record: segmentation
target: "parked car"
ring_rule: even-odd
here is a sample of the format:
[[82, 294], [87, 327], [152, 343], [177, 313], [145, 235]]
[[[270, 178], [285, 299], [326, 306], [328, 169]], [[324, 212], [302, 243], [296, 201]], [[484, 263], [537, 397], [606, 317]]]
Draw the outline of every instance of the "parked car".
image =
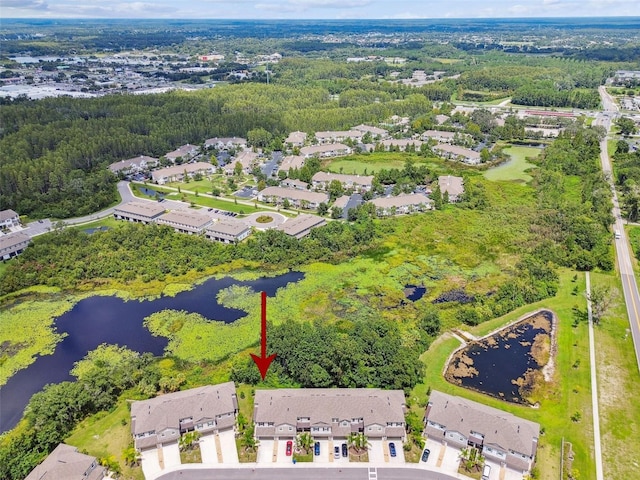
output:
[[342, 443], [341, 450], [342, 448], [342, 455], [343, 457], [347, 457], [348, 456], [348, 452], [347, 445], [346, 443]]
[[427, 462], [430, 454], [430, 450], [425, 448], [422, 454], [421, 459], [422, 462]]
[[320, 442], [316, 441], [314, 444], [314, 454], [317, 456], [321, 455], [320, 454]]
[[340, 447], [336, 446], [334, 448], [334, 458], [339, 459], [340, 457]]
[[483, 466], [482, 480], [489, 480], [491, 472], [491, 466], [486, 464]]
[[389, 449], [391, 457], [396, 457], [396, 448], [394, 443], [392, 442], [390, 442], [389, 445]]
[[289, 440], [286, 444], [286, 454], [287, 456], [291, 456], [292, 454], [292, 450], [293, 442]]

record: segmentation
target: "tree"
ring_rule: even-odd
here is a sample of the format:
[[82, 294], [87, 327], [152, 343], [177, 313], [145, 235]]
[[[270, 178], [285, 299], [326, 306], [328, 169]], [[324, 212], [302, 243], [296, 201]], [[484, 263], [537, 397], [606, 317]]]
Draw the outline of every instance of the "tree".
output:
[[440, 330], [441, 322], [439, 312], [437, 307], [431, 305], [427, 307], [427, 310], [419, 320], [417, 325], [430, 336], [434, 336], [438, 334]]
[[201, 436], [200, 432], [196, 431], [190, 431], [182, 435], [179, 441], [179, 446], [180, 450], [184, 451], [188, 451], [194, 449], [198, 442]]
[[328, 192], [330, 197], [330, 201], [334, 202], [334, 200], [342, 195], [344, 191], [344, 188], [342, 184], [339, 180], [332, 180], [329, 185], [328, 188]]
[[334, 207], [331, 208], [331, 218], [334, 219], [338, 219], [342, 217], [343, 212], [342, 208], [334, 206]]
[[491, 154], [488, 148], [485, 147], [480, 151], [481, 163], [486, 163], [490, 161], [491, 159]]
[[620, 133], [625, 136], [629, 136], [635, 133], [636, 129], [635, 122], [631, 119], [627, 117], [620, 117], [616, 122], [616, 124], [620, 130]]
[[360, 452], [365, 451], [371, 446], [366, 436], [362, 433], [351, 432], [348, 437], [347, 440], [349, 447], [353, 448], [356, 454], [360, 454]]
[[247, 451], [255, 451], [258, 445], [258, 442], [255, 437], [254, 434], [255, 427], [253, 423], [248, 425], [248, 426], [244, 431], [240, 439], [240, 443], [243, 448]]
[[598, 324], [603, 317], [608, 313], [611, 307], [612, 307], [617, 296], [617, 290], [613, 289], [607, 285], [602, 285], [598, 284], [592, 286], [589, 298], [591, 300], [592, 308], [593, 323]]
[[241, 163], [240, 162], [236, 162], [234, 166], [234, 175], [239, 177], [240, 176], [241, 176], [243, 171], [243, 167]]
[[295, 440], [296, 448], [304, 450], [305, 454], [308, 453], [314, 444], [314, 440], [309, 432], [302, 432], [297, 434]]
[[273, 138], [272, 134], [263, 128], [256, 128], [258, 129], [249, 130], [247, 134], [247, 142], [250, 146], [263, 148], [270, 144]]
[[122, 456], [124, 461], [126, 465], [131, 467], [139, 465], [141, 460], [141, 456], [139, 451], [133, 446], [128, 446], [123, 452]]
[[324, 202], [323, 202], [318, 205], [317, 212], [320, 216], [325, 216], [327, 213], [329, 209], [328, 210], [328, 205]]

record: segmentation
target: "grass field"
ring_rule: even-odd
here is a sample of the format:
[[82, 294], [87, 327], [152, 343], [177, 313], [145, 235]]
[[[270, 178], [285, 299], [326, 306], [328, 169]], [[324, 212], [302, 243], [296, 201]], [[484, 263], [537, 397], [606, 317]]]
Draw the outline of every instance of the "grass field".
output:
[[[574, 272], [564, 270], [561, 274], [561, 285], [556, 297], [520, 308], [503, 317], [487, 322], [469, 330], [476, 335], [484, 335], [513, 321], [538, 308], [548, 308], [554, 311], [558, 317], [556, 370], [553, 381], [539, 392], [542, 399], [538, 409], [512, 404], [450, 384], [444, 380], [442, 373], [449, 355], [461, 344], [449, 334], [442, 335], [421, 358], [427, 366], [424, 382], [415, 387], [411, 395], [418, 415], [423, 413], [419, 407], [425, 405], [427, 389], [431, 388], [467, 398], [507, 411], [539, 423], [544, 430], [538, 449], [538, 463], [542, 479], [558, 480], [560, 470], [560, 450], [562, 438], [572, 443], [575, 455], [574, 466], [580, 473], [580, 480], [595, 478], [595, 467], [593, 459], [590, 383], [588, 359], [588, 336], [586, 323], [572, 327], [573, 316], [572, 309], [575, 305], [586, 310], [586, 302], [582, 294], [573, 295], [572, 290], [577, 285], [580, 292], [584, 292], [584, 276], [580, 274], [577, 282], [573, 282]], [[570, 418], [576, 412], [581, 412], [581, 421], [573, 422]]]
[[393, 168], [402, 169], [406, 161], [411, 161], [419, 163], [428, 163], [431, 167], [435, 166], [442, 165], [442, 161], [430, 158], [429, 159], [409, 153], [399, 152], [375, 152], [368, 154], [362, 154], [330, 160], [323, 163], [332, 173], [355, 174], [361, 175], [366, 174], [372, 174], [383, 169], [389, 170]]
[[485, 171], [484, 176], [488, 179], [494, 181], [508, 181], [521, 182], [525, 183], [533, 179], [526, 171], [536, 166], [527, 161], [527, 157], [536, 157], [540, 154], [541, 150], [533, 147], [519, 146], [511, 146], [503, 150], [506, 154], [510, 156], [511, 160], [498, 166]]
[[640, 379], [626, 312], [619, 278], [612, 275], [592, 274], [592, 285], [607, 284], [618, 293], [613, 310], [595, 329], [597, 376], [604, 475], [605, 479], [640, 478], [640, 442], [629, 440], [640, 438], [640, 401], [637, 395]]

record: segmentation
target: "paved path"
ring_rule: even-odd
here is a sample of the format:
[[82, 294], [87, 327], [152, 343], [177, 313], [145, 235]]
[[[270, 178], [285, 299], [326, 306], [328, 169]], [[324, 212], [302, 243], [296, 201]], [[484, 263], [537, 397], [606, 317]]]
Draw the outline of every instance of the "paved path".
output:
[[591, 293], [590, 274], [587, 270], [586, 275], [587, 309], [588, 315], [589, 335], [590, 357], [590, 369], [591, 381], [592, 403], [593, 426], [594, 432], [594, 450], [596, 469], [596, 480], [604, 480], [602, 460], [599, 415], [598, 393], [596, 373], [595, 345], [593, 323], [592, 306], [590, 297]]

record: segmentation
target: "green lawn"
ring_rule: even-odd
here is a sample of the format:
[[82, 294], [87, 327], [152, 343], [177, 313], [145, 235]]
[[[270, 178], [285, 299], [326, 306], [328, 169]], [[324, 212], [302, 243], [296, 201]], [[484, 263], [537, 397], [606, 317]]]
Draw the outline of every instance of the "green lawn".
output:
[[595, 329], [597, 375], [600, 416], [600, 428], [603, 459], [604, 477], [608, 479], [637, 478], [640, 474], [640, 442], [632, 440], [640, 438], [640, 400], [637, 394], [640, 383], [638, 369], [622, 293], [619, 276], [592, 273], [592, 285], [607, 284], [617, 292], [617, 299], [610, 315], [606, 316]]
[[141, 467], [131, 468], [125, 465], [122, 456], [123, 451], [131, 445], [132, 439], [130, 427], [130, 414], [125, 394], [118, 403], [116, 408], [110, 412], [100, 412], [87, 418], [79, 424], [65, 440], [65, 443], [75, 446], [80, 450], [98, 458], [113, 457], [121, 466], [124, 479], [143, 480], [144, 476]]
[[[574, 273], [565, 269], [561, 274], [561, 285], [556, 297], [520, 308], [503, 317], [487, 322], [469, 330], [476, 335], [484, 335], [513, 321], [539, 308], [548, 308], [553, 310], [559, 318], [557, 340], [558, 350], [554, 380], [543, 388], [539, 395], [542, 399], [538, 409], [512, 404], [450, 384], [441, 376], [449, 355], [461, 344], [449, 334], [442, 335], [421, 358], [427, 366], [424, 381], [412, 390], [412, 400], [416, 413], [423, 414], [422, 408], [426, 403], [427, 388], [465, 397], [510, 412], [541, 424], [544, 429], [538, 451], [538, 463], [542, 479], [557, 480], [559, 476], [561, 442], [563, 437], [573, 443], [575, 455], [574, 466], [579, 472], [581, 480], [595, 478], [595, 467], [593, 459], [592, 428], [587, 325], [581, 324], [577, 327], [572, 327], [573, 316], [572, 309], [574, 305], [586, 310], [586, 303], [583, 294], [573, 295], [572, 290], [577, 285], [580, 292], [584, 292], [584, 276], [580, 274], [577, 283], [572, 281]], [[569, 417], [575, 412], [581, 412], [582, 418], [579, 422], [573, 422]], [[577, 368], [573, 368], [577, 359], [581, 359]]]
[[511, 146], [503, 150], [506, 154], [510, 156], [511, 160], [496, 167], [487, 170], [484, 175], [488, 180], [497, 181], [513, 181], [526, 183], [532, 178], [526, 171], [536, 166], [527, 161], [527, 158], [536, 157], [540, 154], [541, 150], [533, 147], [519, 146]]
[[351, 174], [372, 174], [383, 169], [389, 170], [393, 168], [402, 169], [407, 160], [419, 163], [427, 163], [431, 166], [443, 163], [436, 160], [438, 159], [426, 159], [415, 154], [400, 152], [375, 152], [368, 154], [359, 154], [332, 160], [323, 163], [323, 166], [327, 167], [329, 171], [336, 173]]

